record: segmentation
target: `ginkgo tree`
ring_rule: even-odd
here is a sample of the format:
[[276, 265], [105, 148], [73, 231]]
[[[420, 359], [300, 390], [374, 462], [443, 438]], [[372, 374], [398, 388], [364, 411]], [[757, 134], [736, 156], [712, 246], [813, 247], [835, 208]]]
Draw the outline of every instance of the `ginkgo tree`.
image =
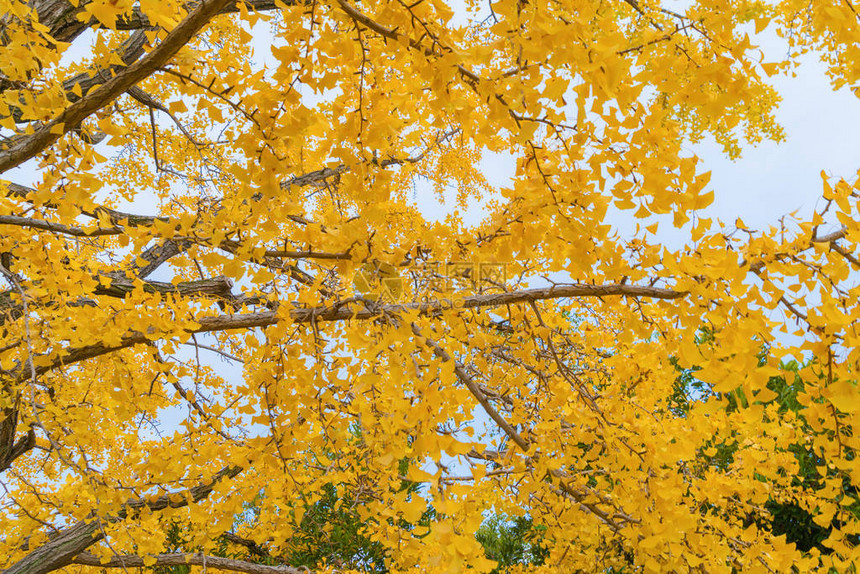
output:
[[[466, 0], [360, 0], [2, 0], [0, 12], [0, 249], [0, 564], [5, 574], [176, 566], [268, 574], [306, 571], [288, 560], [305, 514], [327, 496], [359, 517], [362, 532], [391, 572], [487, 572], [496, 567], [475, 536], [487, 516], [524, 517], [542, 533], [540, 565], [518, 567], [538, 572], [852, 572], [860, 561], [860, 523], [853, 508], [860, 470], [854, 424], [860, 410], [857, 338], [858, 182], [823, 178], [822, 210], [759, 231], [694, 217], [718, 192], [687, 144], [712, 136], [734, 157], [750, 142], [785, 137], [773, 114], [779, 99], [769, 77], [792, 70], [799, 55], [813, 50], [826, 62], [834, 88], [858, 86], [860, 25], [852, 2], [694, 0], [679, 10], [652, 0]], [[773, 527], [771, 508], [798, 508], [829, 529], [813, 546], [799, 546]], [[771, 383], [789, 356], [800, 362], [795, 409], [785, 409]], [[490, 186], [478, 162], [492, 152], [517, 166], [506, 187]], [[785, 37], [789, 52], [767, 62], [753, 35], [764, 31]], [[618, 210], [647, 222], [634, 236], [621, 236], [607, 217]], [[677, 250], [661, 244], [654, 224], [679, 226], [689, 239]], [[679, 371], [693, 374], [698, 385], [678, 409]], [[429, 214], [424, 196], [448, 201], [448, 215]], [[174, 525], [182, 527], [183, 548], [169, 543]], [[477, 204], [484, 212], [478, 224], [463, 218]], [[235, 519], [254, 503], [253, 520]]]

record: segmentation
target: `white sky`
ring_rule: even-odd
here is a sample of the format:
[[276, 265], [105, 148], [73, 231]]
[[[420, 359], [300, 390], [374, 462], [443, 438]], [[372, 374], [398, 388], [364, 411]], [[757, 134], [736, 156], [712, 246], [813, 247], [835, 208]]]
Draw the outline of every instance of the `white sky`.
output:
[[787, 139], [779, 144], [767, 141], [745, 150], [741, 158], [733, 162], [723, 155], [718, 145], [711, 142], [696, 145], [692, 149], [712, 171], [711, 188], [715, 190], [715, 202], [706, 212], [730, 224], [740, 215], [749, 226], [756, 228], [775, 223], [780, 216], [797, 209], [803, 214], [811, 213], [822, 194], [821, 172], [852, 180], [860, 165], [860, 101], [847, 88], [833, 93], [824, 69], [814, 56], [807, 56], [798, 70], [796, 78], [779, 77], [774, 82], [783, 98], [776, 117], [786, 130]]

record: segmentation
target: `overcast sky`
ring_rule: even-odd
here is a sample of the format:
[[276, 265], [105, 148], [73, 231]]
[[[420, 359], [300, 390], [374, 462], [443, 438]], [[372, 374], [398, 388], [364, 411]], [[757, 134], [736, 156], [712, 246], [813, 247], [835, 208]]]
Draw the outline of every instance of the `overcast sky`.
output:
[[708, 211], [730, 223], [739, 214], [751, 228], [775, 222], [778, 217], [799, 208], [802, 214], [811, 213], [822, 194], [821, 169], [832, 175], [852, 180], [860, 165], [858, 155], [860, 151], [860, 101], [847, 88], [833, 93], [822, 65], [813, 57], [806, 57], [795, 78], [778, 78], [775, 82], [783, 98], [776, 117], [786, 129], [787, 138], [783, 143], [764, 142], [756, 147], [747, 149], [738, 161], [729, 161], [716, 144], [703, 143], [692, 148], [712, 172], [711, 186], [716, 192], [715, 202]]

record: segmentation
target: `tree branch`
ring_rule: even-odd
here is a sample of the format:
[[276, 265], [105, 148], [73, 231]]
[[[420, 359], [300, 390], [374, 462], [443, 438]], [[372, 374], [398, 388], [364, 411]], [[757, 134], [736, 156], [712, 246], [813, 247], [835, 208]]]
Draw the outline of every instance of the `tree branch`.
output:
[[[85, 72], [64, 81], [63, 86], [66, 96], [71, 102], [75, 102], [86, 96], [93, 89], [105, 83], [113, 76], [126, 69], [143, 55], [147, 39], [145, 32], [139, 31], [133, 34], [120, 45], [118, 52], [123, 65], [113, 65], [105, 69], [100, 69], [89, 72]], [[81, 92], [80, 96], [71, 90], [79, 84]]]
[[221, 535], [221, 538], [231, 543], [240, 545], [246, 547], [251, 553], [260, 557], [273, 558], [265, 549], [252, 540], [244, 538], [230, 532], [227, 532]]
[[[231, 290], [233, 285], [233, 281], [223, 275], [211, 278], [185, 282], [175, 284], [166, 282], [146, 281], [142, 284], [145, 292], [168, 294], [172, 293], [185, 296], [210, 295], [231, 299], [232, 295]], [[122, 298], [131, 293], [135, 287], [134, 281], [121, 277], [111, 277], [110, 285], [95, 288], [95, 294]]]
[[[212, 278], [176, 283], [149, 281], [144, 281], [142, 285], [144, 292], [152, 293], [173, 294], [184, 297], [190, 297], [211, 296], [237, 304], [247, 301], [242, 297], [234, 296], [231, 291], [233, 284], [232, 280], [224, 276], [217, 276]], [[100, 284], [94, 289], [93, 294], [119, 298], [124, 298], [133, 292], [136, 286], [134, 281], [125, 277], [109, 273], [110, 283], [106, 285]], [[21, 317], [23, 313], [22, 303], [13, 301], [11, 296], [15, 291], [0, 292], [0, 325], [5, 324], [6, 314], [13, 319]], [[81, 304], [96, 304], [90, 299], [79, 299], [74, 303]]]
[[34, 157], [52, 145], [63, 135], [78, 126], [80, 122], [118, 97], [134, 85], [150, 75], [159, 67], [164, 64], [215, 16], [226, 6], [228, 0], [204, 0], [199, 6], [176, 26], [157, 47], [114, 77], [67, 108], [53, 120], [41, 126], [32, 134], [21, 138], [8, 149], [0, 153], [0, 174], [15, 167]]
[[[844, 227], [836, 231], [822, 236], [815, 236], [811, 238], [807, 244], [794, 254], [798, 254], [813, 248], [815, 243], [828, 243], [832, 246], [836, 245], [836, 241], [842, 239], [846, 236], [847, 230]], [[746, 259], [741, 262], [741, 267], [748, 265], [752, 272], [758, 274], [767, 264], [767, 262], [760, 260], [752, 262]], [[836, 249], [838, 253], [840, 251]]]
[[[0, 445], [4, 452], [0, 453], [0, 472], [7, 470], [18, 457], [28, 452], [35, 447], [36, 443], [35, 432], [31, 427], [26, 434], [13, 443], [5, 443], [7, 437], [1, 436], [5, 444]], [[16, 426], [17, 412], [9, 412], [13, 409], [4, 409], [4, 419], [2, 425], [4, 432], [8, 425], [12, 427], [13, 439]], [[9, 424], [11, 419], [11, 425]]]
[[144, 252], [137, 256], [136, 260], [142, 260], [147, 262], [145, 266], [139, 267], [135, 261], [133, 268], [137, 277], [144, 278], [148, 276], [156, 270], [163, 264], [173, 257], [184, 251], [190, 246], [191, 242], [186, 240], [175, 240], [169, 239], [161, 243], [145, 250]]
[[[73, 563], [73, 559], [87, 548], [104, 537], [99, 517], [92, 516], [49, 537], [49, 541], [36, 548], [1, 573], [3, 574], [45, 574]], [[243, 469], [239, 467], [228, 467], [218, 472], [210, 481], [185, 490], [161, 496], [151, 500], [143, 499], [136, 499], [126, 502], [117, 514], [103, 519], [109, 522], [117, 522], [126, 518], [131, 512], [146, 507], [153, 512], [167, 508], [180, 508], [208, 497], [216, 485], [223, 480], [237, 476]]]
[[80, 227], [67, 225], [33, 218], [11, 215], [0, 215], [0, 225], [6, 225], [36, 229], [58, 233], [75, 237], [97, 237], [123, 234], [125, 231], [122, 227], [118, 226], [110, 228], [98, 228], [91, 230], [87, 230]]
[[[29, 4], [37, 14], [40, 24], [47, 27], [51, 36], [56, 40], [67, 43], [71, 43], [86, 29], [93, 26], [105, 27], [95, 19], [83, 21], [78, 18], [88, 1], [82, 1], [73, 5], [69, 0], [30, 0]], [[292, 6], [310, 3], [291, 0], [285, 0], [278, 2], [271, 0], [230, 0], [218, 13], [223, 14], [239, 12], [239, 5], [240, 1], [251, 11], [258, 12], [276, 10], [283, 6]], [[135, 6], [129, 14], [121, 16], [116, 20], [115, 29], [128, 31], [135, 30], [151, 30], [155, 28], [141, 11], [140, 7]], [[188, 2], [185, 6], [189, 12], [200, 4], [198, 2]], [[5, 23], [0, 22], [0, 38], [4, 37], [3, 32]]]
[[291, 311], [291, 319], [296, 322], [309, 322], [313, 320], [334, 321], [353, 319], [368, 319], [385, 314], [397, 314], [416, 310], [421, 315], [433, 315], [449, 309], [468, 309], [499, 306], [551, 299], [589, 297], [620, 296], [662, 299], [677, 299], [685, 296], [688, 292], [656, 287], [622, 284], [606, 284], [602, 285], [572, 284], [500, 293], [466, 296], [461, 299], [441, 299], [428, 302], [416, 302], [369, 307], [355, 311], [343, 306], [328, 308], [298, 309]]
[[466, 371], [462, 364], [454, 360], [448, 352], [432, 339], [423, 335], [420, 328], [413, 322], [411, 328], [414, 334], [433, 350], [434, 354], [444, 362], [453, 361], [455, 374], [478, 401], [484, 410], [506, 434], [513, 441], [520, 447], [523, 452], [529, 452], [529, 441], [521, 436], [490, 403], [488, 399], [477, 384]]
[[[171, 218], [163, 216], [153, 216], [132, 214], [118, 211], [98, 205], [92, 212], [82, 211], [83, 215], [96, 219], [103, 215], [107, 215], [114, 227], [100, 227], [91, 229], [34, 218], [11, 215], [0, 215], [0, 225], [8, 225], [43, 230], [75, 237], [100, 237], [126, 234], [125, 227], [149, 227], [158, 222], [170, 224]], [[213, 245], [208, 238], [197, 235], [186, 237], [178, 237], [165, 243], [164, 251], [148, 251], [140, 257], [146, 258], [146, 253], [153, 257], [165, 256], [169, 259], [179, 252], [173, 252], [177, 247], [184, 251], [191, 243], [218, 248], [229, 253], [235, 253], [244, 243], [234, 240], [224, 239], [218, 245]], [[266, 249], [262, 257], [298, 259], [341, 260], [351, 259], [349, 253], [333, 253], [307, 250]], [[286, 189], [291, 185], [306, 186], [322, 180], [337, 172], [327, 169], [299, 176], [281, 186]], [[16, 184], [7, 184], [8, 196], [26, 199], [37, 190]], [[288, 219], [301, 225], [306, 225], [312, 222], [301, 215], [286, 215]], [[155, 266], [147, 265], [145, 277], [166, 260], [153, 259]], [[176, 223], [175, 230], [181, 227]], [[253, 198], [259, 200], [262, 196]], [[167, 245], [172, 241], [174, 245]]]
[[106, 568], [119, 568], [159, 566], [180, 566], [184, 565], [201, 566], [222, 570], [241, 572], [248, 574], [309, 574], [307, 569], [282, 565], [274, 566], [259, 564], [242, 560], [206, 555], [198, 552], [192, 553], [176, 553], [152, 555], [145, 557], [130, 555], [112, 557], [108, 562], [102, 562], [100, 558], [85, 552], [78, 555], [71, 563], [76, 564]]
[[[367, 307], [354, 312], [344, 305], [325, 307], [291, 309], [288, 314], [289, 320], [296, 323], [309, 323], [319, 321], [366, 320], [389, 314], [398, 314], [411, 311], [423, 315], [435, 315], [446, 309], [459, 308], [466, 309], [506, 305], [548, 299], [615, 296], [644, 297], [663, 299], [675, 299], [685, 296], [687, 293], [663, 288], [616, 284], [602, 285], [564, 285], [496, 294], [471, 296], [455, 301], [449, 299], [427, 303], [413, 303]], [[158, 338], [158, 334], [129, 331], [115, 344], [100, 343], [66, 350], [64, 354], [46, 363], [36, 367], [37, 374], [43, 374], [57, 368], [134, 346]], [[187, 331], [191, 333], [196, 333], [268, 327], [287, 318], [276, 309], [262, 312], [211, 316], [197, 319], [197, 326]]]
[[[278, 2], [271, 0], [231, 0], [220, 10], [219, 14], [235, 13], [239, 12], [239, 2], [243, 4], [251, 11], [259, 12], [276, 10], [283, 6], [296, 6], [302, 4], [309, 4], [310, 0], [303, 1], [289, 0], [285, 0]], [[131, 14], [121, 17], [117, 20], [116, 27], [117, 30], [127, 30], [148, 29], [152, 27], [148, 19], [141, 11], [139, 7], [135, 6]], [[198, 4], [195, 2], [189, 2], [186, 5], [189, 10]]]

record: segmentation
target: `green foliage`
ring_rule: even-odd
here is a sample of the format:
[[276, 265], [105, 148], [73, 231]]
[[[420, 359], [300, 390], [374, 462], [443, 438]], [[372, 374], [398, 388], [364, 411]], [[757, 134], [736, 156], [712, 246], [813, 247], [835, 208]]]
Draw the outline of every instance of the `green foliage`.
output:
[[[201, 551], [202, 548], [191, 546], [186, 536], [186, 528], [179, 522], [171, 521], [166, 529], [166, 541], [165, 548], [166, 552], [186, 552]], [[184, 565], [164, 566], [156, 566], [150, 568], [154, 574], [188, 574], [191, 570], [190, 566]], [[214, 556], [223, 557], [238, 557], [228, 552], [228, 543], [223, 537], [216, 539], [216, 548], [208, 552]]]
[[[765, 507], [771, 515], [771, 530], [774, 534], [786, 536], [787, 541], [795, 543], [800, 550], [807, 551], [815, 549], [822, 554], [830, 554], [833, 550], [825, 543], [833, 528], [839, 528], [843, 525], [835, 517], [830, 524], [822, 525], [814, 521], [814, 515], [794, 502], [779, 502], [770, 500]], [[798, 395], [804, 392], [805, 385], [800, 375], [801, 369], [805, 366], [793, 361], [782, 363], [781, 368], [785, 373], [791, 373], [791, 383], [784, 377], [771, 377], [767, 387], [778, 394], [774, 400], [779, 406], [780, 412], [793, 411], [806, 436], [813, 438], [823, 432], [814, 430], [807, 422], [803, 412], [804, 407], [798, 400]], [[818, 491], [825, 488], [825, 480], [835, 479], [837, 474], [824, 458], [816, 453], [812, 445], [814, 441], [809, 444], [794, 444], [788, 449], [794, 454], [799, 466], [799, 471], [795, 477], [796, 483], [810, 491]], [[844, 507], [855, 516], [859, 516], [860, 503], [857, 488], [847, 476], [841, 475], [842, 489], [841, 498], [850, 500]], [[860, 543], [858, 536], [855, 535], [848, 537]], [[846, 453], [846, 459], [856, 455], [852, 453]]]
[[[818, 432], [812, 429], [804, 417], [804, 406], [797, 398], [806, 390], [800, 372], [812, 363], [802, 364], [791, 360], [781, 363], [780, 368], [785, 375], [770, 378], [766, 387], [777, 395], [773, 400], [781, 414], [791, 411], [795, 415], [804, 435], [809, 438], [809, 444], [795, 443], [789, 447], [798, 463], [799, 470], [793, 479], [797, 485], [809, 491], [818, 491], [825, 487], [824, 480], [836, 475], [828, 466], [825, 459], [815, 453], [811, 445]], [[766, 516], [750, 517], [745, 521], [747, 525], [755, 523], [758, 527], [768, 529], [776, 536], [784, 535], [787, 542], [795, 544], [799, 550], [806, 552], [814, 550], [822, 554], [830, 554], [833, 550], [826, 545], [826, 540], [834, 527], [839, 527], [838, 520], [826, 525], [816, 524], [814, 514], [794, 501], [779, 501], [771, 499], [765, 504]], [[679, 416], [686, 416], [695, 401], [705, 400], [712, 394], [707, 385], [694, 377], [698, 367], [683, 370], [674, 357], [672, 361], [678, 372], [673, 395], [669, 399], [670, 409]], [[737, 441], [711, 442], [711, 454], [699, 453], [705, 465], [727, 470], [731, 466], [737, 446]], [[726, 410], [730, 412], [749, 407], [749, 400], [740, 388], [722, 395]], [[857, 488], [844, 476], [842, 494], [856, 500], [847, 506], [848, 510], [857, 516], [860, 509]], [[764, 346], [759, 356], [759, 366], [766, 364], [768, 349]], [[707, 332], [703, 331], [697, 337], [697, 344], [707, 344], [709, 339]]]
[[364, 524], [359, 517], [355, 507], [341, 497], [335, 485], [329, 484], [323, 488], [322, 497], [307, 510], [302, 518], [300, 528], [294, 535], [287, 558], [287, 563], [296, 567], [306, 567], [313, 570], [326, 564], [344, 569], [355, 569], [367, 572], [386, 572], [384, 551], [380, 544], [371, 540], [365, 532]]
[[503, 573], [513, 565], [542, 565], [548, 553], [544, 540], [546, 533], [546, 527], [533, 524], [532, 518], [523, 516], [509, 517], [501, 515], [494, 515], [484, 521], [476, 534], [476, 538], [483, 545], [486, 557], [498, 562], [498, 567], [491, 572], [495, 574]]
[[[166, 536], [167, 541], [166, 548], [167, 552], [172, 552], [182, 550], [186, 547], [187, 542], [183, 535], [183, 530], [181, 524], [172, 521], [167, 529]], [[191, 568], [187, 565], [177, 565], [175, 566], [157, 566], [152, 568], [153, 574], [188, 574]]]

